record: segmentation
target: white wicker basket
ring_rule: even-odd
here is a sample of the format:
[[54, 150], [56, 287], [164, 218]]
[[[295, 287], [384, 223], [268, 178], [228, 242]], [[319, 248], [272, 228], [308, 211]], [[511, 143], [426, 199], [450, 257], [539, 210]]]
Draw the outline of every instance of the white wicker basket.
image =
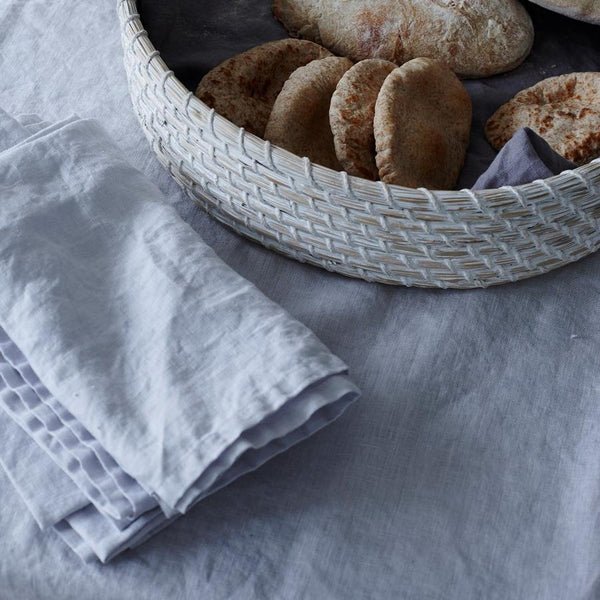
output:
[[474, 192], [418, 190], [364, 180], [315, 165], [242, 130], [210, 109], [179, 82], [150, 41], [137, 13], [135, 0], [120, 0], [118, 5], [125, 63], [133, 105], [144, 131], [160, 161], [195, 200], [215, 218], [247, 237], [289, 257], [349, 276], [382, 283], [424, 287], [463, 288], [485, 287], [535, 276], [577, 260], [595, 251], [600, 245], [600, 159], [572, 171], [526, 185]]

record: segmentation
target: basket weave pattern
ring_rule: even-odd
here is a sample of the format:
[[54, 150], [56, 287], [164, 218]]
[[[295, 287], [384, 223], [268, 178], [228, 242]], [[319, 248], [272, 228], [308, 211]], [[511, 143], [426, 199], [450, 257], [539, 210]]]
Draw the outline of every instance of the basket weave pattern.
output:
[[406, 188], [352, 177], [311, 163], [238, 128], [199, 100], [176, 79], [150, 41], [137, 12], [135, 0], [120, 0], [118, 5], [126, 70], [132, 102], [144, 132], [158, 158], [191, 197], [215, 218], [246, 237], [289, 257], [349, 276], [382, 283], [424, 287], [475, 288], [519, 280], [541, 274], [584, 257], [600, 248], [600, 159], [552, 178], [521, 186], [479, 191], [436, 191]]

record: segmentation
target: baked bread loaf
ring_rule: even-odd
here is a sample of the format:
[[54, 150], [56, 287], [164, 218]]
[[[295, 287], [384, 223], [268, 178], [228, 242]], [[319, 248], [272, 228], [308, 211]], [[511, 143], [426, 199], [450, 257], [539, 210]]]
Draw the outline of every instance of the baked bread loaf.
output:
[[546, 79], [533, 86], [518, 93], [514, 98], [504, 105], [488, 120], [485, 130], [487, 139], [497, 149], [502, 148], [519, 128], [528, 127], [544, 138], [549, 145], [562, 156], [578, 165], [582, 165], [600, 156], [600, 72], [585, 72], [558, 76]]
[[289, 75], [299, 67], [305, 65], [313, 60], [331, 56], [331, 52], [309, 40], [283, 39], [256, 46], [223, 62], [205, 75], [197, 87], [195, 95], [218, 113], [249, 132], [262, 137], [273, 104]]
[[292, 36], [296, 36], [314, 41], [328, 48], [335, 54], [345, 56], [356, 62], [369, 58], [381, 58], [400, 65], [411, 59], [424, 56], [441, 60], [461, 77], [484, 77], [507, 71], [519, 65], [529, 53], [533, 43], [534, 33], [530, 17], [518, 0], [274, 0], [273, 11]]
[[472, 115], [471, 100], [463, 85], [452, 71], [440, 61], [426, 58], [417, 58], [392, 71], [385, 80], [379, 93], [375, 107], [374, 128], [376, 147], [376, 162], [381, 180], [385, 182], [414, 188], [423, 187], [434, 189], [452, 189], [455, 185], [464, 162], [469, 141]]
[[329, 109], [332, 95], [340, 79], [353, 64], [349, 59], [338, 57], [329, 57], [320, 60], [316, 60], [294, 71], [284, 85], [273, 106], [265, 131], [265, 139], [300, 156], [309, 158], [313, 162], [337, 170], [342, 170], [335, 152], [333, 137], [329, 121]]
[[385, 79], [397, 66], [393, 63], [379, 59], [366, 59], [356, 64], [346, 72], [339, 82], [331, 100], [329, 116], [337, 157], [342, 167], [348, 174], [377, 181], [379, 175], [375, 160], [375, 143], [373, 125], [375, 105], [380, 89]]
[[597, 24], [600, 24], [600, 2], [597, 0], [530, 0], [534, 3], [543, 7], [579, 20]]

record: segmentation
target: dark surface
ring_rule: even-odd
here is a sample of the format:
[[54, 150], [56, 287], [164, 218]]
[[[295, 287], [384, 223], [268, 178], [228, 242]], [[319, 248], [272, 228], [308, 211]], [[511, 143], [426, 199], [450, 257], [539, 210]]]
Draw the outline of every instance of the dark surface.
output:
[[[168, 65], [189, 89], [194, 90], [202, 76], [210, 69], [229, 57], [262, 43], [287, 36], [285, 29], [271, 16], [271, 0], [244, 1], [236, 0], [225, 2], [217, 0], [175, 0], [168, 2], [157, 0], [139, 0], [139, 13], [151, 39]], [[469, 187], [488, 166], [496, 154], [484, 137], [483, 130], [486, 121], [498, 107], [510, 99], [519, 91], [547, 77], [577, 71], [600, 70], [600, 29], [596, 26], [576, 21], [531, 4], [525, 3], [534, 23], [536, 38], [532, 52], [522, 65], [511, 72], [490, 78], [464, 81], [473, 101], [474, 115], [471, 142], [465, 167], [459, 181], [459, 187]]]

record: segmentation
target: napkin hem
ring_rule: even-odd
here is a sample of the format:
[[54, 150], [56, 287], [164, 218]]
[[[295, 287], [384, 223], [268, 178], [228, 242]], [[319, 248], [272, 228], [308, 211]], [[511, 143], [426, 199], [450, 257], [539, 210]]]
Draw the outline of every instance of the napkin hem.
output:
[[[267, 416], [280, 409], [286, 402], [291, 401], [309, 386], [329, 376], [339, 374], [347, 374], [348, 368], [340, 359], [326, 352], [312, 356], [296, 365], [295, 369], [282, 376], [279, 381], [261, 393], [261, 411], [255, 411], [246, 419], [229, 423], [224, 427], [219, 423], [220, 429], [226, 429], [226, 436], [222, 431], [214, 430], [203, 436], [196, 445], [179, 458], [184, 461], [192, 455], [194, 459], [188, 468], [170, 472], [162, 481], [142, 483], [165, 504], [175, 511], [180, 500], [211, 463], [218, 459], [222, 452], [237, 440], [243, 432], [257, 425]], [[206, 446], [212, 445], [212, 451], [207, 452]]]

